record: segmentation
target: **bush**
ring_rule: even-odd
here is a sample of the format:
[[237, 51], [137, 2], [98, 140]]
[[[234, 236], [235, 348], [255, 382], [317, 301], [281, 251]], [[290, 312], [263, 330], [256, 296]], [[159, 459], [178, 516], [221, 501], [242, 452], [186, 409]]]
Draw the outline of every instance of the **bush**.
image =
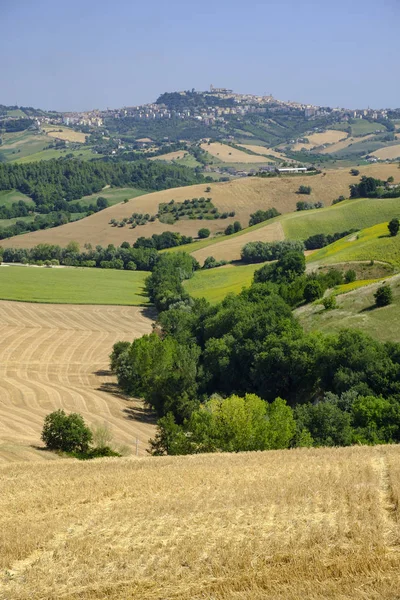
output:
[[397, 236], [398, 233], [400, 228], [400, 222], [398, 218], [394, 218], [389, 222], [388, 227], [389, 231], [391, 236], [393, 237]]
[[298, 190], [298, 194], [302, 194], [309, 195], [311, 194], [312, 189], [310, 186], [300, 185]]
[[234, 227], [231, 223], [224, 231], [225, 235], [231, 235], [235, 232]]
[[331, 310], [336, 308], [337, 306], [337, 304], [336, 297], [332, 295], [323, 299], [322, 302], [323, 305], [326, 310]]
[[353, 168], [350, 170], [350, 174], [354, 176], [358, 176], [360, 173], [361, 172], [357, 169]]
[[304, 298], [308, 304], [309, 303], [312, 302], [316, 300], [322, 296], [323, 292], [321, 285], [318, 281], [314, 280], [313, 280], [308, 283], [307, 284], [304, 289]]
[[348, 270], [345, 274], [344, 279], [345, 277], [345, 283], [348, 284], [354, 282], [356, 279], [356, 272], [353, 270]]
[[374, 295], [377, 308], [378, 307], [383, 307], [389, 305], [393, 302], [393, 295], [391, 287], [388, 285], [382, 285], [376, 292]]
[[92, 432], [86, 425], [81, 415], [74, 413], [67, 415], [64, 411], [60, 409], [46, 416], [41, 438], [48, 448], [52, 450], [58, 450], [66, 452], [88, 452], [89, 445], [92, 440]]
[[200, 239], [204, 239], [209, 237], [210, 235], [210, 230], [206, 228], [201, 228], [198, 232], [198, 236]]

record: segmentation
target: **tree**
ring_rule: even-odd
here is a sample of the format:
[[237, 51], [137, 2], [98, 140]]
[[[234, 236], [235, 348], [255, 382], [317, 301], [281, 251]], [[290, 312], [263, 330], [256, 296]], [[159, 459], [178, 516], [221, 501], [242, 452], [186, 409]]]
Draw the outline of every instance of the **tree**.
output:
[[56, 450], [60, 450], [66, 452], [88, 452], [89, 445], [92, 440], [92, 432], [86, 425], [81, 415], [74, 413], [67, 415], [64, 411], [60, 409], [46, 416], [41, 438], [49, 449]]
[[96, 203], [98, 210], [102, 210], [108, 207], [109, 205], [109, 204], [108, 200], [104, 197], [98, 197]]
[[75, 241], [70, 241], [72, 242], [69, 242], [66, 248], [66, 252], [69, 254], [78, 254], [80, 250], [80, 248], [79, 243]]
[[297, 193], [300, 194], [310, 195], [312, 190], [312, 189], [310, 186], [300, 185]]
[[231, 235], [235, 232], [233, 224], [229, 224], [231, 225], [228, 225], [224, 232], [225, 235]]
[[210, 235], [210, 230], [206, 228], [201, 228], [198, 232], [198, 236], [200, 239], [204, 239], [209, 237]]
[[331, 310], [336, 308], [337, 307], [337, 303], [336, 298], [334, 295], [332, 295], [325, 297], [322, 301], [322, 303], [325, 309], [327, 310]]
[[241, 223], [239, 221], [235, 221], [233, 224], [234, 231], [235, 233], [241, 231], [242, 229]]
[[378, 288], [374, 295], [375, 301], [377, 307], [383, 307], [389, 305], [393, 302], [393, 297], [392, 288], [386, 284]]
[[350, 170], [350, 174], [354, 176], [358, 176], [360, 173], [361, 172], [357, 169], [353, 168]]
[[321, 285], [317, 280], [310, 280], [306, 285], [304, 289], [304, 298], [308, 304], [309, 303], [312, 302], [316, 300], [322, 296], [323, 292]]
[[400, 222], [398, 218], [394, 218], [389, 222], [388, 226], [389, 232], [390, 230], [390, 235], [393, 237], [397, 236], [398, 233], [400, 228]]

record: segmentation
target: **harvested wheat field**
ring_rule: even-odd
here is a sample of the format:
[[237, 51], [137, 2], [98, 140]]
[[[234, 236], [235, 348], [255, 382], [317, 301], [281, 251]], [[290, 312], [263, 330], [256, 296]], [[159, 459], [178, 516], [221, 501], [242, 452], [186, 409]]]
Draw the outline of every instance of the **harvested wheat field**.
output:
[[292, 149], [295, 151], [301, 150], [301, 148], [306, 147], [310, 149], [323, 145], [328, 144], [335, 144], [341, 141], [346, 139], [348, 135], [346, 132], [335, 130], [328, 130], [322, 133], [316, 133], [304, 136], [309, 140], [309, 144], [302, 143], [298, 143], [292, 146]]
[[5, 600], [302, 600], [395, 600], [399, 598], [400, 571], [399, 518], [400, 471], [400, 450], [397, 446], [280, 451], [184, 457], [104, 459], [84, 463], [73, 460], [62, 460], [46, 464], [20, 464], [1, 467], [0, 528], [1, 554], [0, 597]]
[[134, 447], [136, 436], [140, 439], [139, 450], [144, 454], [149, 437], [153, 435], [154, 427], [149, 416], [140, 403], [126, 400], [118, 396], [113, 376], [108, 372], [109, 364], [108, 357], [115, 341], [133, 339], [151, 331], [151, 319], [147, 316], [148, 310], [136, 307], [102, 306], [41, 305], [4, 301], [0, 303], [0, 329], [2, 342], [0, 350], [0, 462], [33, 459], [47, 459], [56, 456], [35, 448], [42, 445], [40, 437], [44, 417], [51, 411], [62, 408], [67, 412], [79, 412], [89, 424], [108, 424], [114, 435], [115, 443]]
[[211, 144], [205, 143], [201, 145], [202, 149], [206, 151], [213, 156], [226, 163], [261, 163], [268, 164], [268, 159], [264, 157], [247, 154], [248, 153], [236, 149], [226, 144], [216, 142]]
[[283, 154], [272, 149], [273, 148], [268, 148], [263, 146], [246, 144], [239, 144], [243, 147], [247, 149], [260, 155], [267, 155], [278, 159], [283, 161], [290, 162], [296, 162], [288, 158]]
[[188, 153], [185, 151], [179, 150], [181, 151], [176, 151], [157, 156], [153, 157], [152, 157], [148, 160], [160, 160], [170, 162], [174, 160], [181, 159]]
[[75, 131], [67, 127], [61, 126], [55, 125], [57, 126], [44, 126], [43, 128], [48, 136], [62, 140], [68, 141], [72, 142], [85, 143], [87, 134], [80, 132]]
[[[195, 237], [201, 227], [208, 227], [212, 234], [224, 231], [228, 224], [238, 219], [244, 227], [248, 225], [250, 214], [259, 209], [275, 207], [281, 214], [295, 211], [297, 202], [303, 198], [296, 193], [300, 185], [310, 185], [312, 189], [311, 196], [306, 197], [311, 201], [323, 201], [327, 207], [340, 195], [348, 196], [349, 185], [358, 181], [347, 169], [339, 169], [312, 176], [293, 176], [270, 178], [249, 177], [221, 183], [202, 184], [160, 191], [133, 198], [128, 202], [115, 205], [83, 219], [52, 229], [40, 230], [0, 241], [3, 247], [20, 247], [29, 248], [41, 243], [58, 244], [65, 247], [70, 241], [77, 241], [82, 247], [86, 243], [106, 245], [111, 244], [120, 245], [124, 240], [133, 243], [139, 236], [149, 236], [167, 231], [173, 231]], [[173, 199], [177, 202], [201, 196], [209, 197], [221, 213], [235, 210], [235, 217], [215, 220], [181, 220], [172, 225], [164, 224], [157, 221], [132, 229], [128, 226], [124, 227], [112, 227], [109, 223], [112, 218], [120, 221], [125, 217], [130, 217], [133, 212], [154, 214], [158, 212], [159, 204]], [[395, 164], [375, 164], [359, 168], [361, 174], [386, 179], [392, 175], [397, 182], [400, 178], [400, 172]], [[208, 186], [212, 189], [209, 193], [205, 191]]]
[[390, 159], [389, 160], [395, 159], [399, 159], [400, 157], [400, 144], [395, 145], [384, 148], [382, 148], [372, 153], [372, 155], [382, 160]]
[[348, 137], [345, 139], [336, 143], [332, 144], [327, 147], [320, 150], [320, 154], [329, 154], [337, 152], [346, 148], [353, 144], [363, 142], [375, 137], [374, 133], [360, 137]]

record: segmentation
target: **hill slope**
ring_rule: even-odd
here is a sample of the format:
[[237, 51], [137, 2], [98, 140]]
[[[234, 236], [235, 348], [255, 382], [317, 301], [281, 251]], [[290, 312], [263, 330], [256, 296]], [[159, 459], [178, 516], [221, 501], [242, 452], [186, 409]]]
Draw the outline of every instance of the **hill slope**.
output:
[[2, 490], [0, 501], [1, 560], [0, 597], [16, 600], [105, 600], [197, 600], [201, 598], [217, 600], [323, 600], [381, 598], [396, 600], [400, 582], [400, 557], [398, 542], [400, 479], [400, 446], [381, 446], [246, 453], [241, 454], [135, 459], [102, 459], [88, 463], [66, 460], [45, 464], [1, 466]]
[[44, 418], [51, 411], [62, 408], [68, 412], [80, 412], [89, 424], [109, 424], [116, 442], [134, 448], [136, 436], [140, 439], [140, 452], [144, 453], [149, 438], [155, 430], [141, 404], [124, 400], [115, 392], [114, 379], [108, 371], [109, 363], [108, 357], [116, 341], [133, 339], [151, 331], [151, 321], [144, 310], [136, 307], [50, 305], [39, 305], [6, 301], [0, 303], [0, 317], [2, 340], [0, 352], [0, 462], [30, 459], [45, 459], [54, 456], [35, 448], [41, 445], [40, 436]]
[[[197, 185], [166, 190], [145, 195], [131, 200], [125, 204], [118, 204], [75, 223], [70, 223], [51, 230], [44, 230], [22, 235], [2, 241], [2, 246], [25, 247], [29, 248], [40, 243], [55, 243], [65, 246], [72, 240], [78, 241], [82, 247], [86, 243], [106, 245], [110, 243], [120, 245], [123, 241], [134, 242], [139, 236], [148, 236], [165, 231], [176, 231], [186, 235], [196, 236], [199, 229], [206, 226], [214, 233], [222, 232], [230, 222], [239, 220], [245, 227], [248, 223], [250, 214], [259, 209], [275, 207], [282, 213], [293, 212], [299, 199], [304, 199], [296, 193], [300, 185], [310, 185], [313, 193], [305, 198], [311, 201], [323, 201], [327, 207], [340, 195], [348, 195], [349, 185], [357, 180], [346, 170], [337, 170], [314, 176], [285, 177], [266, 179], [253, 177], [222, 183], [210, 184], [211, 192], [206, 192], [207, 185]], [[108, 222], [113, 218], [118, 221], [131, 216], [133, 212], [154, 214], [158, 212], [159, 204], [173, 199], [177, 202], [201, 196], [210, 197], [220, 212], [236, 211], [235, 217], [210, 221], [200, 220], [181, 220], [173, 225], [162, 224], [158, 221], [131, 229], [127, 227], [112, 227]], [[392, 175], [397, 182], [399, 178], [399, 172], [396, 165], [372, 165], [360, 168], [360, 175], [365, 174], [386, 179]]]

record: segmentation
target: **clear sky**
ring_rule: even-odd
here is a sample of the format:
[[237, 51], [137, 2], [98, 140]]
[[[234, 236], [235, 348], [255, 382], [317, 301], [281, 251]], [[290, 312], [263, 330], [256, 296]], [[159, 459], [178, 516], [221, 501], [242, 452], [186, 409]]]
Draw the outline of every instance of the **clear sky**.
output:
[[15, 104], [59, 110], [87, 110], [93, 108], [129, 106], [154, 101], [161, 92], [189, 89], [203, 90], [212, 85], [232, 88], [236, 91], [260, 94], [271, 93], [281, 100], [295, 100], [322, 105], [349, 107], [400, 107], [400, 0], [199, 0], [153, 0], [149, 1], [125, 0], [0, 0], [0, 104]]

